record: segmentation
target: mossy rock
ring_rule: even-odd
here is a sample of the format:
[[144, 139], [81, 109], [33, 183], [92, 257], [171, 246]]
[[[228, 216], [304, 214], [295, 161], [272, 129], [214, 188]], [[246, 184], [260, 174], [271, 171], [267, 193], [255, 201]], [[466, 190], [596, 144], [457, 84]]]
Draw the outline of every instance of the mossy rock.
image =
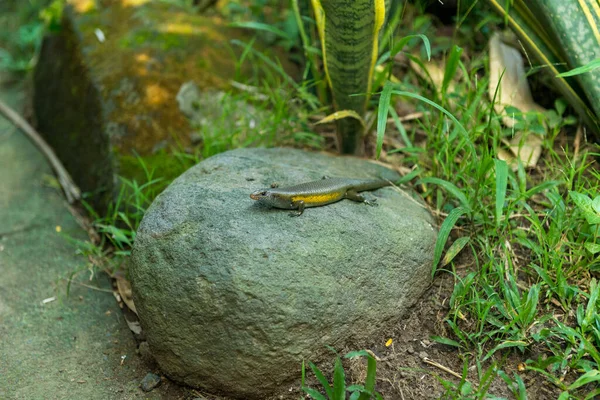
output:
[[[202, 89], [225, 89], [231, 79], [240, 79], [236, 66], [236, 53], [229, 43], [233, 39], [249, 41], [240, 30], [228, 28], [220, 18], [197, 15], [170, 4], [138, 0], [97, 2], [86, 0], [67, 0], [61, 31], [45, 38], [34, 77], [35, 87], [34, 106], [39, 129], [63, 162], [83, 191], [91, 193], [91, 202], [101, 213], [113, 199], [118, 189], [118, 174], [132, 179], [141, 169], [133, 167], [131, 160], [136, 154], [160, 171], [164, 165], [156, 165], [157, 160], [169, 158], [156, 156], [157, 148], [190, 146], [191, 126], [179, 109], [175, 98], [183, 82], [193, 81]], [[172, 170], [172, 162], [167, 159], [167, 169]]]

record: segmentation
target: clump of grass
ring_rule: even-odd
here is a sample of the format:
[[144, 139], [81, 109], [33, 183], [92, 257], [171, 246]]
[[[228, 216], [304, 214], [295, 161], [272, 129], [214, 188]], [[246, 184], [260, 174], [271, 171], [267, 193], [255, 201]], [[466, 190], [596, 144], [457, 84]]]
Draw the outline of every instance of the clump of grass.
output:
[[[574, 141], [566, 134], [572, 132], [576, 119], [568, 115], [564, 103], [558, 100], [552, 109], [543, 114], [514, 112], [517, 130], [542, 133], [544, 155], [538, 167], [529, 170], [520, 162], [514, 171], [496, 155], [515, 130], [504, 127], [488, 98], [484, 55], [465, 60], [460, 48], [449, 47], [449, 55], [441, 91], [425, 88], [408, 78], [384, 84], [379, 100], [377, 153], [401, 155], [403, 164], [414, 169], [404, 182], [411, 181], [443, 221], [434, 256], [434, 274], [448, 273], [455, 279], [446, 320], [447, 334], [433, 338], [438, 342], [455, 347], [464, 361], [463, 377], [458, 383], [439, 378], [448, 398], [486, 398], [492, 381], [497, 378], [505, 382], [516, 398], [526, 399], [527, 390], [522, 373], [540, 374], [561, 392], [561, 399], [572, 397], [592, 398], [600, 394], [600, 318], [597, 313], [600, 290], [593, 276], [599, 269], [600, 181], [593, 159], [598, 156], [597, 147], [582, 143], [582, 134]], [[264, 65], [267, 81], [246, 82], [235, 100], [267, 99], [263, 110], [270, 115], [262, 129], [232, 134], [224, 129], [206, 133], [202, 150], [191, 153], [181, 152], [179, 157], [196, 160], [233, 147], [280, 144], [288, 140], [297, 145], [321, 145], [309, 128], [307, 115], [322, 111], [320, 97], [313, 92], [314, 81], [294, 82], [279, 64], [268, 59], [250, 43], [233, 42], [244, 50], [238, 64]], [[169, 182], [159, 180], [152, 171], [146, 170], [145, 183], [122, 179], [123, 189], [115, 205], [106, 216], [97, 216], [96, 225], [114, 248], [114, 255], [128, 256], [141, 217], [159, 188]], [[370, 368], [363, 387], [347, 387], [341, 360], [336, 358], [331, 384], [314, 364], [309, 365], [326, 394], [304, 386], [305, 370], [303, 365], [303, 390], [314, 398], [344, 398], [350, 388], [351, 396], [361, 399], [367, 393], [374, 396], [375, 366], [370, 353], [350, 353], [367, 357]], [[423, 116], [413, 124], [404, 124], [390, 104], [400, 99], [407, 101]], [[522, 372], [506, 372], [501, 368], [502, 355], [517, 353], [523, 360]], [[385, 144], [384, 135], [396, 137], [404, 145], [395, 147]], [[468, 381], [470, 363], [474, 363], [477, 382]], [[463, 71], [463, 77], [450, 92], [456, 71]], [[529, 358], [534, 347], [542, 356]], [[231, 115], [225, 106], [225, 119]], [[393, 121], [388, 124], [388, 111]]]
[[367, 371], [364, 384], [356, 384], [347, 386], [345, 372], [340, 358], [336, 353], [333, 375], [333, 381], [331, 384], [320, 369], [313, 363], [309, 361], [309, 366], [317, 379], [322, 386], [325, 396], [319, 391], [305, 385], [306, 372], [304, 361], [302, 364], [302, 374], [301, 389], [313, 399], [318, 400], [344, 400], [348, 394], [351, 400], [367, 400], [373, 398], [379, 400], [383, 399], [380, 393], [375, 391], [376, 375], [376, 360], [372, 353], [363, 350], [351, 352], [345, 355], [344, 358], [350, 359], [358, 357], [367, 357]]
[[[487, 98], [487, 83], [479, 65], [465, 65], [459, 56], [453, 60], [451, 53], [446, 64], [444, 82], [458, 69], [462, 70], [464, 79], [451, 94], [452, 102], [435, 97], [440, 93], [402, 84], [387, 82], [380, 96], [378, 142], [382, 146], [390, 102], [406, 97], [418, 100], [413, 106], [423, 112], [423, 118], [411, 127], [402, 126], [395, 135], [407, 145], [402, 148], [386, 148], [387, 153], [402, 152], [405, 165], [413, 165], [415, 186], [443, 219], [434, 257], [434, 273], [451, 273], [455, 280], [447, 320], [450, 335], [434, 338], [439, 342], [456, 347], [463, 354], [471, 354], [480, 383], [497, 376], [506, 382], [518, 398], [526, 398], [525, 386], [518, 373], [512, 377], [498, 369], [485, 368], [500, 355], [515, 351], [523, 356], [525, 371], [542, 374], [562, 391], [561, 398], [576, 396], [591, 398], [599, 394], [596, 384], [600, 379], [598, 351], [600, 344], [600, 319], [597, 315], [598, 286], [591, 276], [599, 267], [598, 228], [600, 224], [600, 181], [592, 158], [597, 156], [594, 147], [568, 138], [564, 132], [572, 132], [575, 119], [566, 115], [564, 103], [558, 100], [553, 111], [525, 114], [513, 109], [519, 121], [515, 130], [544, 133], [543, 146], [544, 156], [539, 167], [529, 171], [520, 162], [514, 171], [497, 156], [504, 140], [514, 135], [514, 130], [505, 128]], [[468, 392], [477, 397], [485, 394], [487, 385], [480, 384], [477, 390], [463, 384], [447, 389], [458, 397]], [[544, 357], [534, 360], [528, 359], [526, 353], [534, 347], [543, 351]], [[472, 267], [466, 271], [458, 269], [457, 258], [462, 264], [468, 259]], [[395, 118], [387, 134], [401, 122]], [[412, 147], [417, 142], [423, 143], [423, 149]], [[449, 244], [444, 258], [444, 244]]]

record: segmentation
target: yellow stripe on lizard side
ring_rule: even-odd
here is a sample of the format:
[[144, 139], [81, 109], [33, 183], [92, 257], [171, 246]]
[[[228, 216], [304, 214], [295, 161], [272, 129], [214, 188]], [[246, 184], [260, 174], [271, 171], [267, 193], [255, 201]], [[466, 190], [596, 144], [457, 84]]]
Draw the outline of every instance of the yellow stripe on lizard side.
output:
[[307, 204], [319, 203], [323, 203], [340, 199], [343, 195], [341, 193], [337, 193], [332, 193], [319, 194], [303, 195], [298, 195], [291, 197], [292, 202], [303, 201]]

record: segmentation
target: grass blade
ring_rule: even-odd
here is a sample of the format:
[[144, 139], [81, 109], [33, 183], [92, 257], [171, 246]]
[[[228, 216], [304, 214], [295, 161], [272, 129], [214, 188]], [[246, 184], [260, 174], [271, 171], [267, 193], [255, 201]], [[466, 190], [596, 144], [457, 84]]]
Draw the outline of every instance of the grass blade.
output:
[[504, 160], [494, 159], [496, 174], [496, 202], [495, 206], [496, 216], [496, 226], [499, 227], [503, 212], [504, 204], [506, 196], [507, 187], [508, 169], [508, 165]]
[[466, 237], [461, 237], [454, 241], [450, 247], [447, 251], [442, 262], [442, 266], [446, 266], [461, 252], [464, 247], [470, 240], [470, 236], [464, 236]]
[[328, 381], [323, 374], [315, 364], [309, 361], [309, 365], [314, 374], [318, 381], [322, 384], [324, 388], [328, 398], [331, 399], [333, 394], [333, 391]]
[[390, 81], [387, 81], [384, 85], [383, 91], [380, 96], [378, 109], [377, 124], [377, 130], [376, 153], [376, 159], [379, 159], [382, 148], [387, 122], [388, 110], [390, 105], [391, 97], [392, 85]]
[[302, 387], [302, 390], [305, 392], [314, 399], [317, 400], [327, 400], [327, 398], [321, 394], [321, 393], [314, 389], [307, 387]]
[[442, 84], [441, 93], [445, 94], [452, 79], [455, 75], [460, 62], [460, 57], [463, 51], [461, 47], [454, 45], [451, 50], [448, 59], [446, 63], [444, 75]]
[[336, 356], [336, 360], [334, 369], [333, 386], [334, 384], [333, 391], [333, 396], [330, 398], [333, 400], [345, 400], [345, 394], [346, 390], [345, 383], [345, 375], [343, 367], [340, 358]]
[[580, 387], [587, 384], [600, 381], [600, 372], [596, 369], [589, 371], [583, 375], [581, 376], [573, 383], [568, 387], [568, 390], [571, 391]]
[[451, 211], [444, 221], [441, 226], [435, 246], [434, 253], [432, 273], [432, 277], [435, 273], [439, 262], [446, 243], [449, 236], [453, 228], [460, 217], [467, 213], [467, 209], [463, 207], [457, 207]]
[[[409, 97], [414, 98], [432, 106], [445, 114], [455, 123], [457, 128], [466, 136], [468, 136], [468, 132], [461, 123], [457, 120], [455, 116], [443, 107], [432, 101], [424, 97], [414, 93], [405, 91], [396, 91], [396, 90], [391, 93], [401, 96]], [[470, 146], [470, 151], [474, 154], [478, 154], [471, 140], [467, 140], [468, 145]]]
[[583, 66], [575, 68], [569, 71], [562, 73], [556, 75], [556, 77], [568, 77], [578, 75], [600, 68], [600, 58], [596, 58], [587, 64]]
[[430, 339], [438, 343], [451, 346], [458, 348], [462, 348], [461, 344], [458, 342], [454, 340], [444, 337], [439, 336], [435, 335], [437, 336], [431, 336]]
[[420, 180], [417, 184], [424, 184], [429, 183], [434, 184], [440, 186], [456, 198], [457, 198], [461, 206], [470, 212], [471, 210], [470, 204], [465, 194], [456, 186], [452, 183], [439, 178], [429, 177]]
[[391, 115], [396, 126], [399, 132], [401, 137], [404, 142], [406, 147], [410, 148], [414, 147], [412, 142], [409, 138], [405, 128], [400, 120], [398, 115], [394, 107], [390, 107], [388, 110]]
[[227, 25], [230, 27], [250, 29], [264, 31], [271, 33], [286, 40], [291, 41], [293, 40], [287, 33], [282, 30], [271, 25], [258, 22], [254, 21], [241, 21], [239, 22], [233, 22]]
[[358, 399], [359, 400], [370, 400], [372, 393], [374, 393], [376, 376], [376, 360], [371, 354], [367, 354], [367, 374], [364, 386], [365, 392], [362, 392]]

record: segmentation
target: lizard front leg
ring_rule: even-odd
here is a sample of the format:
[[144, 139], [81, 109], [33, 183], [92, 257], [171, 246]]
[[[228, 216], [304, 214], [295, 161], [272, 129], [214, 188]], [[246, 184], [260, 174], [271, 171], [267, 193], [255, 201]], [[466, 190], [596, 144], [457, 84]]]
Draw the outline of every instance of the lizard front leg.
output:
[[292, 207], [296, 209], [296, 211], [293, 211], [288, 214], [291, 216], [299, 216], [303, 213], [305, 208], [305, 204], [303, 200], [299, 200], [297, 201], [292, 203]]
[[351, 189], [346, 192], [344, 198], [354, 201], [358, 202], [362, 202], [366, 204], [372, 206], [377, 206], [376, 199], [370, 200], [368, 200], [363, 196], [354, 190]]

